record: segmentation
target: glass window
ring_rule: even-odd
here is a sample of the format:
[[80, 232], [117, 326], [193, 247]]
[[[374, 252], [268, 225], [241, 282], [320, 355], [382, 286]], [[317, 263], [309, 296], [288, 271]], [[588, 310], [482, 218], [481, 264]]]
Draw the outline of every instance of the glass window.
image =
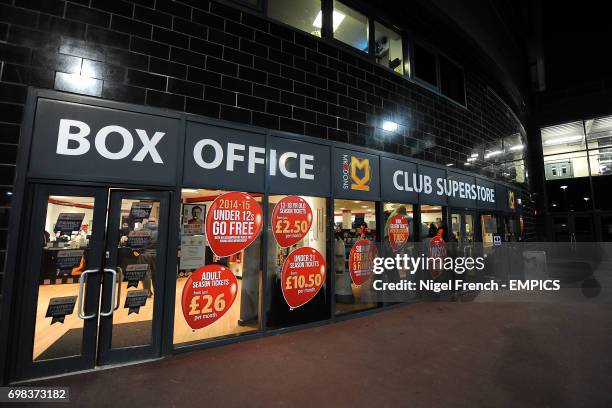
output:
[[[372, 265], [367, 262], [369, 251], [376, 242], [376, 218], [375, 203], [368, 201], [335, 199], [334, 204], [334, 213], [335, 235], [334, 243], [335, 281], [335, 294], [336, 314], [342, 314], [377, 307], [374, 291], [372, 287]], [[372, 243], [364, 245], [363, 239]], [[351, 260], [355, 261], [351, 265]]]
[[268, 0], [268, 16], [272, 18], [321, 38], [322, 19], [321, 4], [321, 0], [294, 0], [290, 1], [282, 0]]
[[425, 241], [432, 238], [436, 236], [438, 228], [441, 228], [443, 225], [443, 210], [441, 206], [421, 205], [421, 215], [420, 238], [421, 241]]
[[440, 85], [442, 94], [450, 98], [463, 105], [465, 105], [465, 87], [463, 70], [458, 66], [443, 56], [440, 56]]
[[[261, 224], [261, 194], [255, 193], [247, 194], [242, 201], [237, 199], [215, 200], [226, 192], [218, 190], [190, 189], [182, 189], [182, 198], [180, 234], [181, 239], [178, 254], [174, 325], [174, 344], [180, 346], [196, 343], [209, 339], [252, 332], [259, 329], [260, 291], [260, 283], [262, 278], [261, 257], [261, 233], [252, 240], [246, 240], [245, 248], [226, 256], [218, 256], [237, 248], [226, 242], [227, 250], [220, 251], [218, 242], [214, 253], [210, 241], [220, 242], [220, 239], [209, 236], [206, 221], [209, 211], [220, 211], [218, 218], [227, 220], [236, 219], [233, 214], [240, 210], [240, 225], [229, 228], [243, 227], [243, 236], [249, 236], [247, 218], [253, 218]], [[192, 275], [202, 267], [213, 265], [220, 269], [202, 275], [200, 286], [205, 289], [211, 287], [210, 292], [202, 291], [199, 298], [195, 295], [189, 297], [188, 284], [192, 282]], [[221, 225], [231, 224], [217, 221], [210, 225], [212, 236], [236, 235], [222, 230]], [[186, 321], [193, 313], [201, 320], [210, 319], [210, 323], [196, 329]], [[226, 297], [218, 297], [226, 294], [222, 286], [230, 286]]]
[[592, 176], [608, 175], [612, 174], [612, 148], [608, 149], [589, 150], [590, 170]]
[[547, 180], [546, 185], [550, 211], [557, 212], [582, 211], [591, 209], [592, 205], [590, 190], [589, 177], [581, 177], [579, 178], [556, 180]]
[[420, 45], [416, 45], [414, 48], [414, 67], [415, 77], [426, 82], [435, 87], [437, 87], [438, 82], [437, 77], [436, 58], [435, 54], [429, 51]]
[[368, 51], [368, 18], [364, 15], [338, 1], [334, 1], [334, 7], [332, 19], [333, 23], [332, 29], [334, 38], [335, 38], [351, 46], [367, 53]]
[[590, 174], [586, 152], [581, 152], [564, 153], [544, 157], [545, 175], [547, 180], [572, 178], [577, 177], [584, 177]]
[[274, 195], [269, 198], [268, 212], [270, 217], [267, 232], [268, 251], [267, 260], [269, 297], [267, 325], [273, 327], [294, 325], [330, 318], [330, 311], [328, 289], [329, 270], [326, 265], [325, 273], [321, 274], [320, 263], [311, 266], [290, 268], [307, 248], [319, 252], [311, 257], [313, 262], [326, 262], [327, 234], [326, 199], [317, 197]]
[[577, 151], [586, 149], [583, 125], [581, 121], [552, 126], [546, 127], [541, 129], [543, 152], [545, 156], [547, 155]]
[[402, 38], [400, 34], [375, 21], [375, 54], [377, 63], [378, 63], [391, 69], [400, 74], [404, 73]]

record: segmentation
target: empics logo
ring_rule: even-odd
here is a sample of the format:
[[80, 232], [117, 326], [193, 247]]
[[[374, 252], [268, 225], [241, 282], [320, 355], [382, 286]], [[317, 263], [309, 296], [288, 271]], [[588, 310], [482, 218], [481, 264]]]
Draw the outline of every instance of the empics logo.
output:
[[[370, 186], [372, 171], [370, 164], [369, 159], [363, 159], [350, 155], [350, 165], [349, 162], [349, 155], [343, 155], [342, 162], [343, 189], [349, 189], [349, 185], [350, 183], [350, 189], [362, 191], [370, 191]], [[350, 182], [348, 181], [350, 176]]]

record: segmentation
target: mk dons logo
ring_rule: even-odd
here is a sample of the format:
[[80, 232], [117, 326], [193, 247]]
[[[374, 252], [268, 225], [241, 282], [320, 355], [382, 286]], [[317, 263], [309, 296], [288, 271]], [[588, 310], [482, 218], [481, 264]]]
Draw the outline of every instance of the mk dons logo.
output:
[[516, 208], [515, 198], [515, 194], [514, 191], [508, 191], [508, 200], [509, 208], [513, 210]]
[[349, 185], [351, 190], [366, 191], [370, 191], [370, 186], [372, 175], [372, 171], [369, 159], [361, 159], [351, 155], [349, 164], [349, 155], [343, 155], [342, 164], [343, 189], [349, 189]]

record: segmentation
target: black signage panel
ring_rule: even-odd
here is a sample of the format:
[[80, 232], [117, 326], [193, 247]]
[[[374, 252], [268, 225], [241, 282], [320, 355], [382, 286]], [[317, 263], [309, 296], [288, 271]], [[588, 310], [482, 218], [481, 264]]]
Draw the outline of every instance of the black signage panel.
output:
[[331, 187], [330, 172], [330, 147], [322, 145], [278, 137], [269, 137], [268, 154], [270, 178], [270, 184], [269, 188], [271, 193], [294, 194], [305, 194], [317, 196], [329, 196]]
[[381, 157], [381, 195], [383, 200], [388, 201], [395, 201], [405, 203], [418, 203], [418, 194], [422, 187], [422, 180], [417, 171], [417, 165], [414, 163]]
[[63, 324], [66, 315], [70, 315], [73, 313], [76, 301], [77, 301], [77, 296], [67, 296], [65, 297], [59, 297], [51, 298], [47, 309], [45, 317], [52, 317], [51, 324], [58, 322]]
[[132, 221], [142, 223], [143, 220], [149, 218], [152, 210], [152, 202], [148, 201], [141, 201], [139, 202], [133, 202], [131, 206], [129, 216]]
[[131, 264], [126, 266], [125, 274], [123, 280], [128, 282], [127, 288], [134, 287], [138, 287], [139, 282], [144, 280], [146, 275], [149, 270], [149, 264]]
[[508, 204], [508, 190], [506, 186], [498, 184], [495, 184], [496, 200], [496, 206], [497, 210], [505, 211], [509, 211]]
[[476, 178], [476, 183], [478, 191], [477, 203], [477, 207], [482, 209], [496, 210], [496, 202], [497, 201], [495, 184], [491, 182], [478, 178]]
[[145, 307], [149, 292], [149, 291], [145, 289], [141, 290], [133, 290], [127, 292], [126, 299], [123, 307], [128, 309], [128, 315], [134, 313], [138, 314], [141, 307]]
[[151, 230], [139, 230], [137, 231], [130, 231], [128, 234], [128, 246], [134, 249], [141, 249], [146, 248], [149, 246], [151, 239]]
[[475, 178], [458, 173], [447, 171], [447, 180], [443, 182], [444, 193], [449, 197], [449, 206], [467, 208], [476, 208], [476, 201], [478, 194]]
[[447, 205], [447, 195], [445, 194], [443, 182], [446, 180], [446, 172], [445, 170], [418, 164], [419, 177], [418, 185], [420, 190], [419, 195], [419, 200], [421, 204], [440, 205]]
[[176, 181], [176, 164], [179, 145], [179, 120], [171, 118], [75, 103], [40, 98], [37, 104], [29, 169], [29, 176], [34, 177], [68, 180], [94, 180], [115, 181], [161, 185], [174, 185]]
[[265, 135], [210, 125], [192, 122], [187, 122], [186, 144], [184, 162], [183, 185], [189, 187], [206, 187], [230, 190], [252, 192], [263, 192], [265, 179], [265, 160], [266, 156], [265, 141]]
[[84, 250], [61, 250], [57, 252], [55, 259], [55, 265], [58, 270], [63, 271], [68, 271], [68, 275], [72, 270], [72, 269], [80, 265], [82, 259], [84, 254]]
[[66, 234], [70, 234], [75, 231], [80, 231], [83, 220], [85, 216], [85, 213], [59, 213], [54, 229], [54, 232], [61, 232]]
[[378, 200], [380, 196], [379, 156], [355, 151], [337, 148], [333, 148], [332, 152], [331, 177], [335, 196], [342, 198], [368, 200]]

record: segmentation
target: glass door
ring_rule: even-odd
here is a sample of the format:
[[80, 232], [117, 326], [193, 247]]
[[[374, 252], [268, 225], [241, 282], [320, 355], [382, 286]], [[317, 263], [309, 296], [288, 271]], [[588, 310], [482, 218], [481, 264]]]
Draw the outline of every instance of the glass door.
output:
[[163, 274], [166, 264], [166, 246], [169, 192], [117, 191], [111, 191], [106, 245], [102, 303], [100, 315], [99, 353], [98, 365], [151, 358], [159, 354], [160, 346], [160, 336], [154, 335], [161, 332], [161, 317]]
[[161, 293], [162, 275], [165, 268], [165, 254], [169, 197], [169, 192], [127, 192], [112, 190], [109, 201], [109, 189], [51, 185], [36, 185], [31, 188], [33, 199], [29, 213], [30, 219], [29, 236], [22, 246], [20, 257], [24, 262], [20, 267], [24, 278], [22, 321], [16, 342], [21, 345], [15, 376], [19, 379], [40, 377], [93, 368], [98, 364], [149, 358], [159, 353], [160, 313], [160, 297], [155, 293]]
[[95, 366], [98, 324], [97, 319], [103, 263], [102, 250], [104, 243], [107, 196], [107, 189], [60, 186], [37, 185], [33, 189], [33, 202], [30, 211], [30, 223], [29, 238], [23, 243], [20, 254], [23, 264], [20, 271], [25, 274], [23, 296], [23, 316], [17, 343], [21, 344], [17, 377], [22, 378], [38, 377], [91, 368]]

